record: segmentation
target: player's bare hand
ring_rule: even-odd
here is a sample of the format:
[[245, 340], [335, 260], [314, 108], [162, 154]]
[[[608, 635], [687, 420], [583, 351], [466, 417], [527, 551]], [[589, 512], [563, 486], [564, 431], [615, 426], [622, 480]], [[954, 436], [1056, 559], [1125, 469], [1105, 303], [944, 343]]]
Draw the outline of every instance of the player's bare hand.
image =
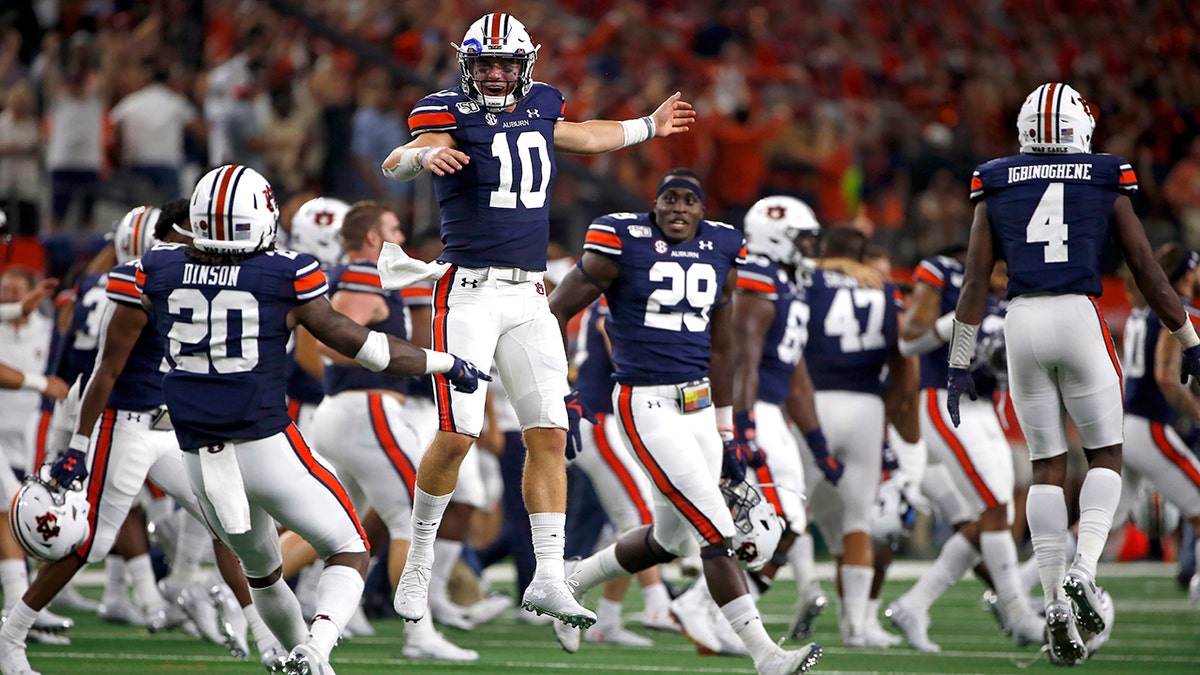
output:
[[420, 159], [421, 166], [439, 176], [451, 174], [461, 170], [470, 162], [470, 157], [461, 151], [454, 148], [436, 146], [430, 148]]
[[676, 92], [665, 100], [655, 111], [652, 116], [656, 126], [655, 136], [664, 137], [674, 134], [688, 131], [695, 120], [696, 114], [691, 103], [681, 100], [682, 92]]
[[819, 266], [824, 269], [840, 272], [855, 279], [863, 288], [882, 289], [885, 282], [887, 281], [882, 272], [875, 268], [860, 262], [846, 258], [833, 258], [823, 260]]
[[23, 314], [27, 316], [35, 310], [41, 303], [45, 299], [53, 294], [58, 285], [58, 279], [54, 278], [48, 278], [37, 283], [32, 290], [23, 297], [21, 301], [21, 306]]
[[57, 401], [65, 399], [69, 390], [69, 385], [63, 380], [56, 376], [47, 376], [47, 385], [43, 395]]

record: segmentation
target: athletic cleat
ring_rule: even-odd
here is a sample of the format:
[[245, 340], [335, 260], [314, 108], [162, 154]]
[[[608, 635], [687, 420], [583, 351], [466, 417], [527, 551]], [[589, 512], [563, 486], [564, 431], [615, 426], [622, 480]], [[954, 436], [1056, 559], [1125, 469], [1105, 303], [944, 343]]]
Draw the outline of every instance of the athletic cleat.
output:
[[574, 653], [578, 651], [582, 633], [582, 629], [565, 623], [559, 620], [555, 619], [552, 623], [556, 639], [564, 651], [568, 653]]
[[791, 675], [797, 673], [806, 673], [818, 662], [822, 654], [821, 644], [813, 642], [797, 650], [786, 650], [779, 648], [761, 661], [755, 663], [756, 672], [760, 675]]
[[881, 625], [877, 616], [868, 616], [863, 633], [867, 647], [888, 648], [898, 646], [904, 642], [903, 638], [889, 632]]
[[283, 672], [287, 675], [335, 675], [334, 671], [326, 658], [321, 655], [318, 650], [309, 643], [302, 643], [294, 648], [289, 655], [285, 663]]
[[902, 634], [911, 646], [919, 652], [934, 653], [940, 652], [940, 646], [929, 639], [928, 634], [930, 620], [927, 611], [920, 611], [910, 607], [903, 602], [903, 596], [891, 604], [885, 611], [885, 615]]
[[1200, 573], [1192, 575], [1188, 585], [1188, 593], [1190, 602], [1195, 606], [1200, 607]]
[[27, 659], [26, 648], [23, 643], [16, 643], [0, 637], [0, 672], [4, 675], [41, 675], [38, 671], [33, 670]]
[[1017, 646], [1042, 645], [1046, 643], [1046, 623], [1043, 618], [1031, 612], [1027, 612], [1016, 620], [1009, 623], [1006, 631], [1013, 640]]
[[998, 625], [1002, 633], [1010, 637], [1011, 633], [1005, 621], [998, 596], [993, 590], [989, 589], [982, 594], [981, 602], [984, 606], [991, 614]]
[[278, 674], [284, 673], [289, 655], [280, 644], [276, 643], [263, 652], [260, 652], [259, 659], [261, 664], [269, 673]]
[[547, 614], [568, 625], [583, 629], [592, 626], [596, 620], [595, 614], [583, 607], [576, 598], [574, 592], [579, 584], [572, 578], [559, 581], [532, 581], [525, 591], [521, 605], [525, 610], [540, 614]]
[[61, 616], [53, 613], [43, 608], [36, 616], [32, 628], [50, 633], [56, 633], [63, 632], [72, 628], [75, 622], [72, 618]]
[[247, 639], [247, 621], [243, 612], [232, 592], [223, 584], [215, 584], [208, 590], [208, 597], [216, 616], [216, 623], [222, 644], [235, 658], [244, 659], [249, 656], [249, 647]]
[[431, 564], [427, 563], [422, 564], [414, 563], [411, 556], [406, 564], [397, 585], [393, 603], [393, 608], [404, 620], [412, 622], [418, 621], [423, 617], [429, 602], [428, 595], [431, 576]]
[[713, 632], [719, 644], [718, 654], [724, 656], [747, 657], [751, 654], [727, 620], [714, 603], [710, 611], [710, 623], [713, 628]]
[[475, 629], [475, 623], [471, 618], [467, 609], [445, 598], [440, 599], [436, 596], [430, 598], [430, 608], [434, 621], [450, 627], [465, 631], [469, 631]]
[[1050, 661], [1056, 666], [1073, 666], [1082, 663], [1088, 656], [1087, 648], [1080, 635], [1071, 604], [1065, 600], [1056, 600], [1047, 607], [1046, 618]]
[[824, 612], [827, 606], [827, 599], [819, 584], [813, 583], [803, 592], [797, 602], [796, 614], [792, 621], [788, 631], [788, 639], [795, 641], [800, 641], [811, 635], [814, 629], [815, 620]]
[[72, 585], [69, 585], [64, 588], [52, 599], [48, 605], [50, 609], [62, 611], [74, 611], [91, 613], [95, 613], [99, 608], [99, 602], [90, 599], [84, 596]]
[[36, 629], [32, 629], [27, 633], [26, 642], [31, 643], [59, 646], [66, 646], [71, 644], [71, 640], [65, 634], [50, 632]]
[[525, 625], [536, 626], [543, 626], [548, 625], [554, 622], [554, 618], [548, 615], [540, 615], [527, 611], [518, 611], [515, 618], [517, 622]]
[[479, 656], [476, 651], [459, 647], [448, 640], [439, 632], [433, 631], [419, 638], [408, 637], [401, 653], [405, 658], [419, 660], [435, 660], [453, 662], [473, 662], [478, 660]]
[[512, 597], [502, 593], [491, 593], [472, 605], [463, 607], [474, 626], [478, 627], [491, 622], [503, 615], [513, 606]]
[[202, 639], [217, 645], [225, 645], [225, 640], [221, 633], [217, 610], [208, 594], [199, 586], [190, 586], [180, 590], [175, 599], [175, 604], [195, 626]]
[[696, 644], [698, 651], [702, 654], [716, 654], [721, 652], [721, 643], [716, 634], [712, 624], [711, 615], [706, 598], [698, 593], [691, 593], [685, 592], [671, 602], [670, 608], [671, 616], [680, 627], [682, 634]]
[[1110, 594], [1104, 588], [1099, 588], [1101, 612], [1104, 619], [1105, 629], [1099, 633], [1093, 634], [1081, 628], [1080, 635], [1087, 649], [1089, 659], [1107, 642], [1111, 635], [1115, 616], [1115, 607]]
[[602, 625], [598, 622], [586, 631], [583, 638], [590, 643], [611, 644], [635, 647], [652, 647], [655, 643], [650, 639], [632, 632], [621, 625]]
[[1101, 609], [1099, 590], [1094, 583], [1094, 579], [1090, 578], [1083, 572], [1073, 567], [1067, 574], [1062, 586], [1068, 596], [1073, 600], [1077, 609], [1077, 620], [1080, 628], [1090, 633], [1097, 634], [1103, 631], [1105, 627]]
[[649, 630], [677, 633], [681, 632], [679, 625], [673, 619], [670, 614], [669, 608], [664, 608], [661, 610], [653, 611], [649, 610], [643, 611], [641, 623], [642, 627]]
[[173, 623], [167, 614], [167, 606], [165, 603], [154, 609], [147, 610], [145, 615], [146, 619], [145, 627], [151, 633], [158, 633], [178, 626], [178, 623]]
[[121, 598], [114, 601], [102, 601], [97, 608], [97, 616], [102, 620], [109, 623], [122, 624], [141, 627], [146, 624], [144, 615], [136, 609], [128, 599]]

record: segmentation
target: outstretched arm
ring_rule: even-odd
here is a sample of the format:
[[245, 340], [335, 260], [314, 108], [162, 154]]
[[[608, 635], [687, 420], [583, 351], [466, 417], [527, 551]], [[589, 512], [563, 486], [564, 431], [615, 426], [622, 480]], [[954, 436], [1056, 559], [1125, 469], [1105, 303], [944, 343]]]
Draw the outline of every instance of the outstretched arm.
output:
[[447, 132], [428, 132], [420, 134], [409, 142], [392, 150], [381, 166], [384, 176], [392, 180], [402, 182], [412, 180], [426, 168], [440, 177], [461, 170], [470, 160], [466, 154], [457, 149], [453, 137]]
[[377, 372], [381, 370], [395, 376], [412, 376], [435, 372], [446, 372], [449, 368], [431, 370], [427, 362], [428, 352], [404, 340], [369, 330], [335, 309], [326, 297], [318, 297], [293, 309], [296, 319], [319, 340], [337, 352], [356, 361]]
[[555, 126], [554, 145], [556, 150], [574, 154], [594, 155], [622, 148], [656, 137], [664, 137], [688, 131], [695, 118], [696, 113], [690, 103], [682, 100], [680, 91], [667, 98], [650, 116], [625, 121], [595, 120], [580, 122], [559, 121]]

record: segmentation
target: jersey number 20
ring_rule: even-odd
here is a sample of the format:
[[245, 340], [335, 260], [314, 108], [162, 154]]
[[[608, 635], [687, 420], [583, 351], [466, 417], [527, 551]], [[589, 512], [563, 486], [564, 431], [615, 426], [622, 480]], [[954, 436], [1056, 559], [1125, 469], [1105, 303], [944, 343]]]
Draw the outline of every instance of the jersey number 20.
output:
[[[189, 320], [178, 320], [173, 323], [167, 335], [170, 356], [180, 370], [192, 373], [208, 374], [212, 370], [224, 374], [251, 371], [259, 362], [258, 346], [259, 328], [258, 303], [253, 294], [247, 291], [226, 289], [220, 291], [210, 300], [198, 289], [183, 288], [172, 291], [168, 298], [169, 312], [178, 318], [190, 314]], [[208, 349], [195, 350], [188, 354], [182, 354], [184, 345], [193, 346], [201, 344], [208, 337]], [[230, 328], [235, 326], [240, 329], [240, 335], [230, 335]], [[231, 354], [230, 345], [236, 345], [237, 354]], [[232, 321], [234, 314], [239, 318], [236, 322]]]

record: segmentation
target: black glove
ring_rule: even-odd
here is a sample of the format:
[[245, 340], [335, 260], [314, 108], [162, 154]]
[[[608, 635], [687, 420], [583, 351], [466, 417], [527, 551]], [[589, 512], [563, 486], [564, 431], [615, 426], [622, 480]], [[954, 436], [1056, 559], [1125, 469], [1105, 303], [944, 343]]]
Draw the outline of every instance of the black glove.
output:
[[86, 465], [86, 453], [76, 449], [68, 448], [62, 453], [57, 461], [51, 466], [49, 474], [52, 484], [68, 490], [75, 490], [82, 489], [82, 484], [89, 474]]
[[580, 420], [585, 419], [594, 425], [599, 424], [598, 419], [579, 398], [579, 392], [575, 389], [564, 398], [568, 417], [568, 423], [566, 449], [566, 460], [573, 460], [578, 453], [582, 451]]
[[756, 423], [752, 411], [743, 411], [734, 415], [735, 429], [735, 439], [741, 447], [741, 453], [745, 460], [748, 467], [757, 469], [765, 465], [765, 452], [757, 446], [756, 437]]
[[480, 380], [491, 381], [493, 377], [481, 371], [473, 364], [454, 355], [454, 364], [450, 370], [444, 374], [455, 390], [464, 393], [472, 393], [476, 391]]
[[844, 472], [844, 465], [835, 457], [830, 454], [827, 445], [826, 440], [821, 431], [818, 429], [804, 434], [806, 442], [818, 467], [827, 481], [836, 487]]
[[724, 451], [721, 472], [721, 476], [730, 486], [739, 484], [745, 481], [746, 475], [747, 461], [742, 451], [742, 447], [736, 439], [731, 438], [724, 441]]
[[894, 472], [900, 469], [901, 465], [897, 454], [885, 437], [883, 444], [882, 451], [882, 470], [890, 472]]
[[1183, 350], [1181, 368], [1181, 384], [1188, 385], [1189, 376], [1193, 376], [1200, 380], [1200, 344]]
[[[958, 427], [960, 423], [960, 411], [959, 407], [961, 394], [966, 393], [973, 402], [978, 398], [973, 377], [968, 370], [951, 366], [948, 370], [947, 401], [947, 408], [954, 426]], [[1200, 367], [1200, 361], [1197, 366]]]

